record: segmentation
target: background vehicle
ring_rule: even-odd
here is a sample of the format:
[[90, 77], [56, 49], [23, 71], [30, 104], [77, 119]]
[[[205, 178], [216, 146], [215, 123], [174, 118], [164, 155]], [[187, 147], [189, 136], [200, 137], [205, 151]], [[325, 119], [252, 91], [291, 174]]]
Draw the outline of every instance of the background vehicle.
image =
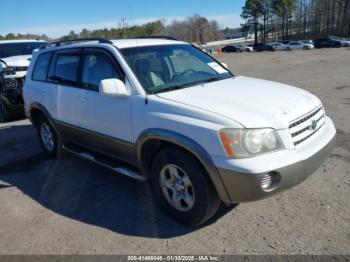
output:
[[267, 51], [274, 51], [274, 49], [271, 45], [264, 43], [256, 43], [253, 45], [254, 51], [260, 52]]
[[250, 44], [246, 46], [245, 47], [246, 50], [244, 51], [249, 52], [254, 52], [253, 44]]
[[279, 42], [286, 45], [287, 44], [289, 44], [290, 40], [283, 40], [281, 41]]
[[342, 42], [340, 40], [329, 37], [325, 37], [327, 38], [320, 38], [315, 40], [314, 43], [316, 48], [326, 48], [341, 47], [343, 46]]
[[286, 45], [285, 45], [281, 43], [272, 43], [270, 44], [275, 51], [282, 51], [286, 50]]
[[344, 38], [344, 42], [345, 42], [344, 46], [346, 47], [350, 47], [350, 38]]
[[33, 50], [37, 49], [45, 43], [44, 41], [30, 40], [14, 40], [10, 41], [0, 41], [0, 107], [5, 118], [8, 121], [20, 115], [24, 115], [24, 111], [22, 93], [22, 88], [24, 84], [26, 73], [32, 56]]
[[220, 50], [225, 53], [238, 53], [246, 50], [244, 49], [246, 48], [241, 47], [243, 46], [233, 45], [228, 45], [230, 46], [226, 46]]
[[307, 44], [309, 44], [314, 45], [314, 44], [313, 40], [301, 40], [300, 42]]
[[293, 41], [289, 42], [289, 43], [285, 45], [285, 50], [289, 51], [294, 50], [309, 50], [314, 48], [314, 45], [306, 43], [304, 43], [300, 41]]

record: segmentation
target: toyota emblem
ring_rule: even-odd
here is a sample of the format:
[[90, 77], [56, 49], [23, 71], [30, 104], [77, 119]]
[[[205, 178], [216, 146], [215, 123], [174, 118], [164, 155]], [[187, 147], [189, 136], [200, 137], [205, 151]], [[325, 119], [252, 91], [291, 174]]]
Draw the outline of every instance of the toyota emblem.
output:
[[317, 126], [317, 121], [315, 120], [313, 120], [310, 125], [309, 128], [309, 130], [316, 130]]

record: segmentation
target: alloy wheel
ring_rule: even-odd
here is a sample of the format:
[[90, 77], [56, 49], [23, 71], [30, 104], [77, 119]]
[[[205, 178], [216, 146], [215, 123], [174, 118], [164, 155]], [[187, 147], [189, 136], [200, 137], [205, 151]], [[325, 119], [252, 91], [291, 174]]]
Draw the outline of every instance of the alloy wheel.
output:
[[179, 167], [173, 164], [169, 164], [164, 166], [160, 173], [159, 182], [162, 189], [163, 194], [169, 204], [177, 210], [184, 212], [189, 211], [193, 207], [195, 200], [195, 195], [193, 186], [191, 181], [188, 175]]
[[50, 152], [52, 152], [54, 149], [54, 143], [53, 134], [50, 127], [49, 127], [47, 123], [46, 124], [45, 122], [41, 124], [40, 131], [40, 136], [43, 144], [45, 148], [46, 149]]

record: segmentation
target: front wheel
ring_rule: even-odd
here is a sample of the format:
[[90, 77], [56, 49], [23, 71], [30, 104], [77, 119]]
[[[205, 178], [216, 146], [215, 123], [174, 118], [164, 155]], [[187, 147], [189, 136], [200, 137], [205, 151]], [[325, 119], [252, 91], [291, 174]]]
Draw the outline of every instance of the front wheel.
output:
[[202, 224], [212, 217], [217, 211], [221, 202], [206, 172], [197, 159], [190, 154], [178, 147], [172, 146], [161, 150], [156, 156], [152, 165], [151, 186], [156, 200], [177, 220], [185, 225], [196, 226]]
[[309, 50], [309, 47], [305, 46], [304, 45], [303, 50]]
[[45, 117], [41, 117], [36, 124], [38, 132], [39, 139], [43, 149], [50, 157], [54, 157], [58, 158], [65, 154], [62, 147], [63, 145], [62, 141], [53, 128], [50, 123]]
[[0, 99], [0, 108], [2, 112], [4, 118], [7, 122], [12, 120], [13, 118], [14, 120], [14, 115], [2, 99]]

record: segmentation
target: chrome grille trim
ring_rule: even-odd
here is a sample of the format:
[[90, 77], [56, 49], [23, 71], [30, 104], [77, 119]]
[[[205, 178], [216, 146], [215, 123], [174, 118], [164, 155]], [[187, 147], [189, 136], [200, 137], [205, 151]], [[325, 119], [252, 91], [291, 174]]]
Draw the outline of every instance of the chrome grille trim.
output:
[[[290, 133], [295, 147], [311, 137], [320, 130], [325, 123], [325, 115], [324, 110], [322, 106], [320, 106], [315, 109], [306, 115], [293, 121], [289, 124], [289, 127]], [[316, 122], [315, 128], [317, 128], [313, 130], [311, 127], [313, 121], [313, 125]], [[306, 121], [310, 121], [310, 125], [308, 122]]]
[[294, 143], [295, 146], [303, 142], [312, 136], [322, 128], [322, 126], [326, 123], [323, 123], [320, 127], [310, 134], [304, 138], [299, 140], [295, 142]]
[[324, 108], [321, 107], [315, 111], [307, 116], [306, 116], [299, 120], [289, 125], [289, 128], [292, 128], [306, 121], [311, 118]]
[[[292, 133], [292, 137], [294, 137], [306, 131], [307, 130], [309, 130], [309, 127], [306, 127], [294, 133]], [[318, 124], [324, 117], [324, 115], [323, 115], [315, 121], [317, 121]]]

